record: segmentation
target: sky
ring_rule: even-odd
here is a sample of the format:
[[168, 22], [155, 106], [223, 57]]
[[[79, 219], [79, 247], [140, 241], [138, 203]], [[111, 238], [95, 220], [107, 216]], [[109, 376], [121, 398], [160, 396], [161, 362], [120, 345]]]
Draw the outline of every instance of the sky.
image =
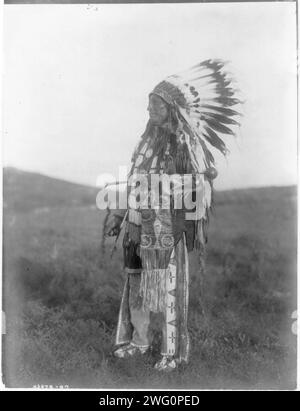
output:
[[148, 95], [155, 85], [167, 76], [190, 67], [207, 58], [219, 58], [231, 61], [231, 68], [245, 100], [241, 129], [236, 139], [227, 138], [230, 154], [227, 159], [215, 155], [219, 174], [214, 186], [219, 189], [295, 184], [297, 180], [297, 134], [296, 55], [296, 3], [275, 2], [263, 3], [76, 5], [4, 5], [4, 55], [3, 164], [80, 183], [95, 185], [100, 175], [110, 173], [118, 177], [118, 166], [129, 166], [132, 152], [146, 125]]

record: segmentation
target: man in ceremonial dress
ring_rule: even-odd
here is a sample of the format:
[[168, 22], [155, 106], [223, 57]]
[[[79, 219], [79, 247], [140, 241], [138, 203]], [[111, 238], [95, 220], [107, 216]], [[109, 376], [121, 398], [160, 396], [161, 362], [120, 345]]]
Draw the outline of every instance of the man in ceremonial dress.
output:
[[[151, 313], [161, 313], [163, 319], [161, 353], [161, 358], [155, 365], [156, 369], [162, 371], [174, 370], [181, 362], [188, 362], [190, 345], [187, 323], [188, 313], [189, 278], [189, 266], [188, 253], [196, 248], [203, 257], [209, 213], [212, 203], [212, 181], [216, 176], [212, 147], [226, 154], [226, 146], [220, 135], [234, 135], [239, 113], [232, 107], [242, 103], [236, 96], [236, 91], [232, 86], [232, 81], [224, 70], [224, 62], [217, 60], [206, 60], [184, 72], [169, 76], [155, 87], [149, 96], [149, 120], [132, 157], [132, 164], [128, 179], [128, 210], [114, 212], [106, 228], [106, 234], [111, 236], [118, 235], [123, 221], [126, 225], [123, 241], [125, 271], [127, 275], [121, 303], [117, 327], [115, 356], [119, 358], [128, 358], [138, 353], [143, 354], [148, 351], [152, 343], [150, 328]], [[175, 177], [172, 181], [179, 182], [177, 186], [183, 186], [183, 201], [190, 192], [193, 209], [188, 210], [184, 200], [181, 208], [175, 207], [177, 197], [168, 190], [161, 189], [156, 207], [149, 199], [153, 190], [149, 190], [153, 175]], [[143, 207], [136, 197], [138, 176], [146, 177], [148, 184], [144, 198], [148, 199], [147, 207]], [[170, 207], [163, 207], [164, 198], [168, 194], [170, 198]], [[189, 188], [185, 187], [188, 176], [192, 178]]]

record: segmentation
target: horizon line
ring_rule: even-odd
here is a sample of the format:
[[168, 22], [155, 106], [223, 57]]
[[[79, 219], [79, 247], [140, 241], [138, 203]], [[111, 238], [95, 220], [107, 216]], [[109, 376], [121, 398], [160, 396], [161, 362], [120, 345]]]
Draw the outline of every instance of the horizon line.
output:
[[[27, 174], [34, 174], [63, 182], [92, 189], [101, 189], [96, 185], [91, 185], [87, 183], [83, 183], [76, 181], [63, 178], [43, 173], [39, 171], [22, 169], [14, 166], [6, 165], [5, 167], [3, 164], [2, 169], [3, 171], [9, 169], [15, 170], [15, 171]], [[243, 190], [259, 189], [268, 188], [277, 188], [298, 187], [297, 183], [292, 184], [278, 185], [271, 184], [269, 185], [263, 185], [251, 186], [239, 187], [220, 189], [214, 189], [215, 191], [220, 192]]]

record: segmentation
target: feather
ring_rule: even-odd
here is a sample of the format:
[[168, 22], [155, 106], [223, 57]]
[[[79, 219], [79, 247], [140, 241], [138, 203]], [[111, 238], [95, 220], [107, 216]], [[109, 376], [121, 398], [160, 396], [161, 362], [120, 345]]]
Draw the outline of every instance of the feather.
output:
[[202, 115], [204, 116], [204, 120], [205, 119], [207, 115], [208, 116], [213, 119], [220, 122], [220, 123], [232, 125], [241, 125], [237, 121], [233, 119], [223, 115], [209, 112], [203, 112]]
[[211, 101], [219, 103], [225, 106], [232, 106], [238, 104], [242, 103], [241, 102], [240, 100], [236, 98], [224, 97], [218, 97], [211, 99]]
[[227, 151], [226, 145], [225, 145], [224, 141], [220, 138], [218, 136], [213, 130], [206, 126], [204, 126], [206, 133], [202, 133], [205, 138], [209, 143], [220, 151], [221, 151], [223, 155], [226, 155]]
[[213, 156], [209, 149], [207, 147], [203, 139], [198, 135], [197, 134], [198, 140], [198, 141], [200, 144], [204, 153], [205, 157], [205, 161], [208, 167], [213, 166], [215, 165], [215, 161]]
[[234, 133], [231, 129], [216, 121], [212, 119], [206, 119], [206, 123], [213, 129], [224, 134], [227, 134], [234, 135]]
[[220, 97], [232, 97], [235, 93], [235, 91], [234, 90], [230, 88], [226, 88], [218, 86], [216, 86], [216, 93], [219, 93]]
[[213, 71], [212, 76], [216, 81], [221, 82], [228, 81], [227, 75], [224, 73], [217, 72], [214, 72]]
[[226, 107], [221, 107], [209, 105], [204, 104], [206, 105], [202, 105], [203, 108], [205, 108], [217, 111], [223, 113], [224, 115], [231, 116], [240, 115], [242, 114], [238, 112], [231, 109], [225, 108]]
[[208, 60], [205, 60], [198, 64], [192, 67], [205, 66], [209, 65], [212, 60], [210, 59], [206, 59]]
[[210, 59], [209, 61], [206, 61], [201, 65], [206, 66], [214, 70], [215, 71], [217, 71], [224, 67], [224, 63], [219, 60], [214, 60]]
[[211, 78], [212, 74], [211, 73], [204, 75], [200, 75], [199, 77], [199, 75], [196, 77], [194, 77], [192, 78], [188, 80], [192, 82], [202, 79], [207, 78]]

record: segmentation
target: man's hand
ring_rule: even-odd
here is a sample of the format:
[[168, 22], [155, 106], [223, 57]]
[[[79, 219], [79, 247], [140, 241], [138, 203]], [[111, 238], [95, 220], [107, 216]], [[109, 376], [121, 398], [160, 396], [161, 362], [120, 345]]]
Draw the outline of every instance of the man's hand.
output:
[[121, 225], [123, 218], [117, 215], [111, 214], [113, 215], [110, 215], [106, 228], [105, 235], [110, 237], [115, 236], [116, 236], [120, 233], [121, 227]]

